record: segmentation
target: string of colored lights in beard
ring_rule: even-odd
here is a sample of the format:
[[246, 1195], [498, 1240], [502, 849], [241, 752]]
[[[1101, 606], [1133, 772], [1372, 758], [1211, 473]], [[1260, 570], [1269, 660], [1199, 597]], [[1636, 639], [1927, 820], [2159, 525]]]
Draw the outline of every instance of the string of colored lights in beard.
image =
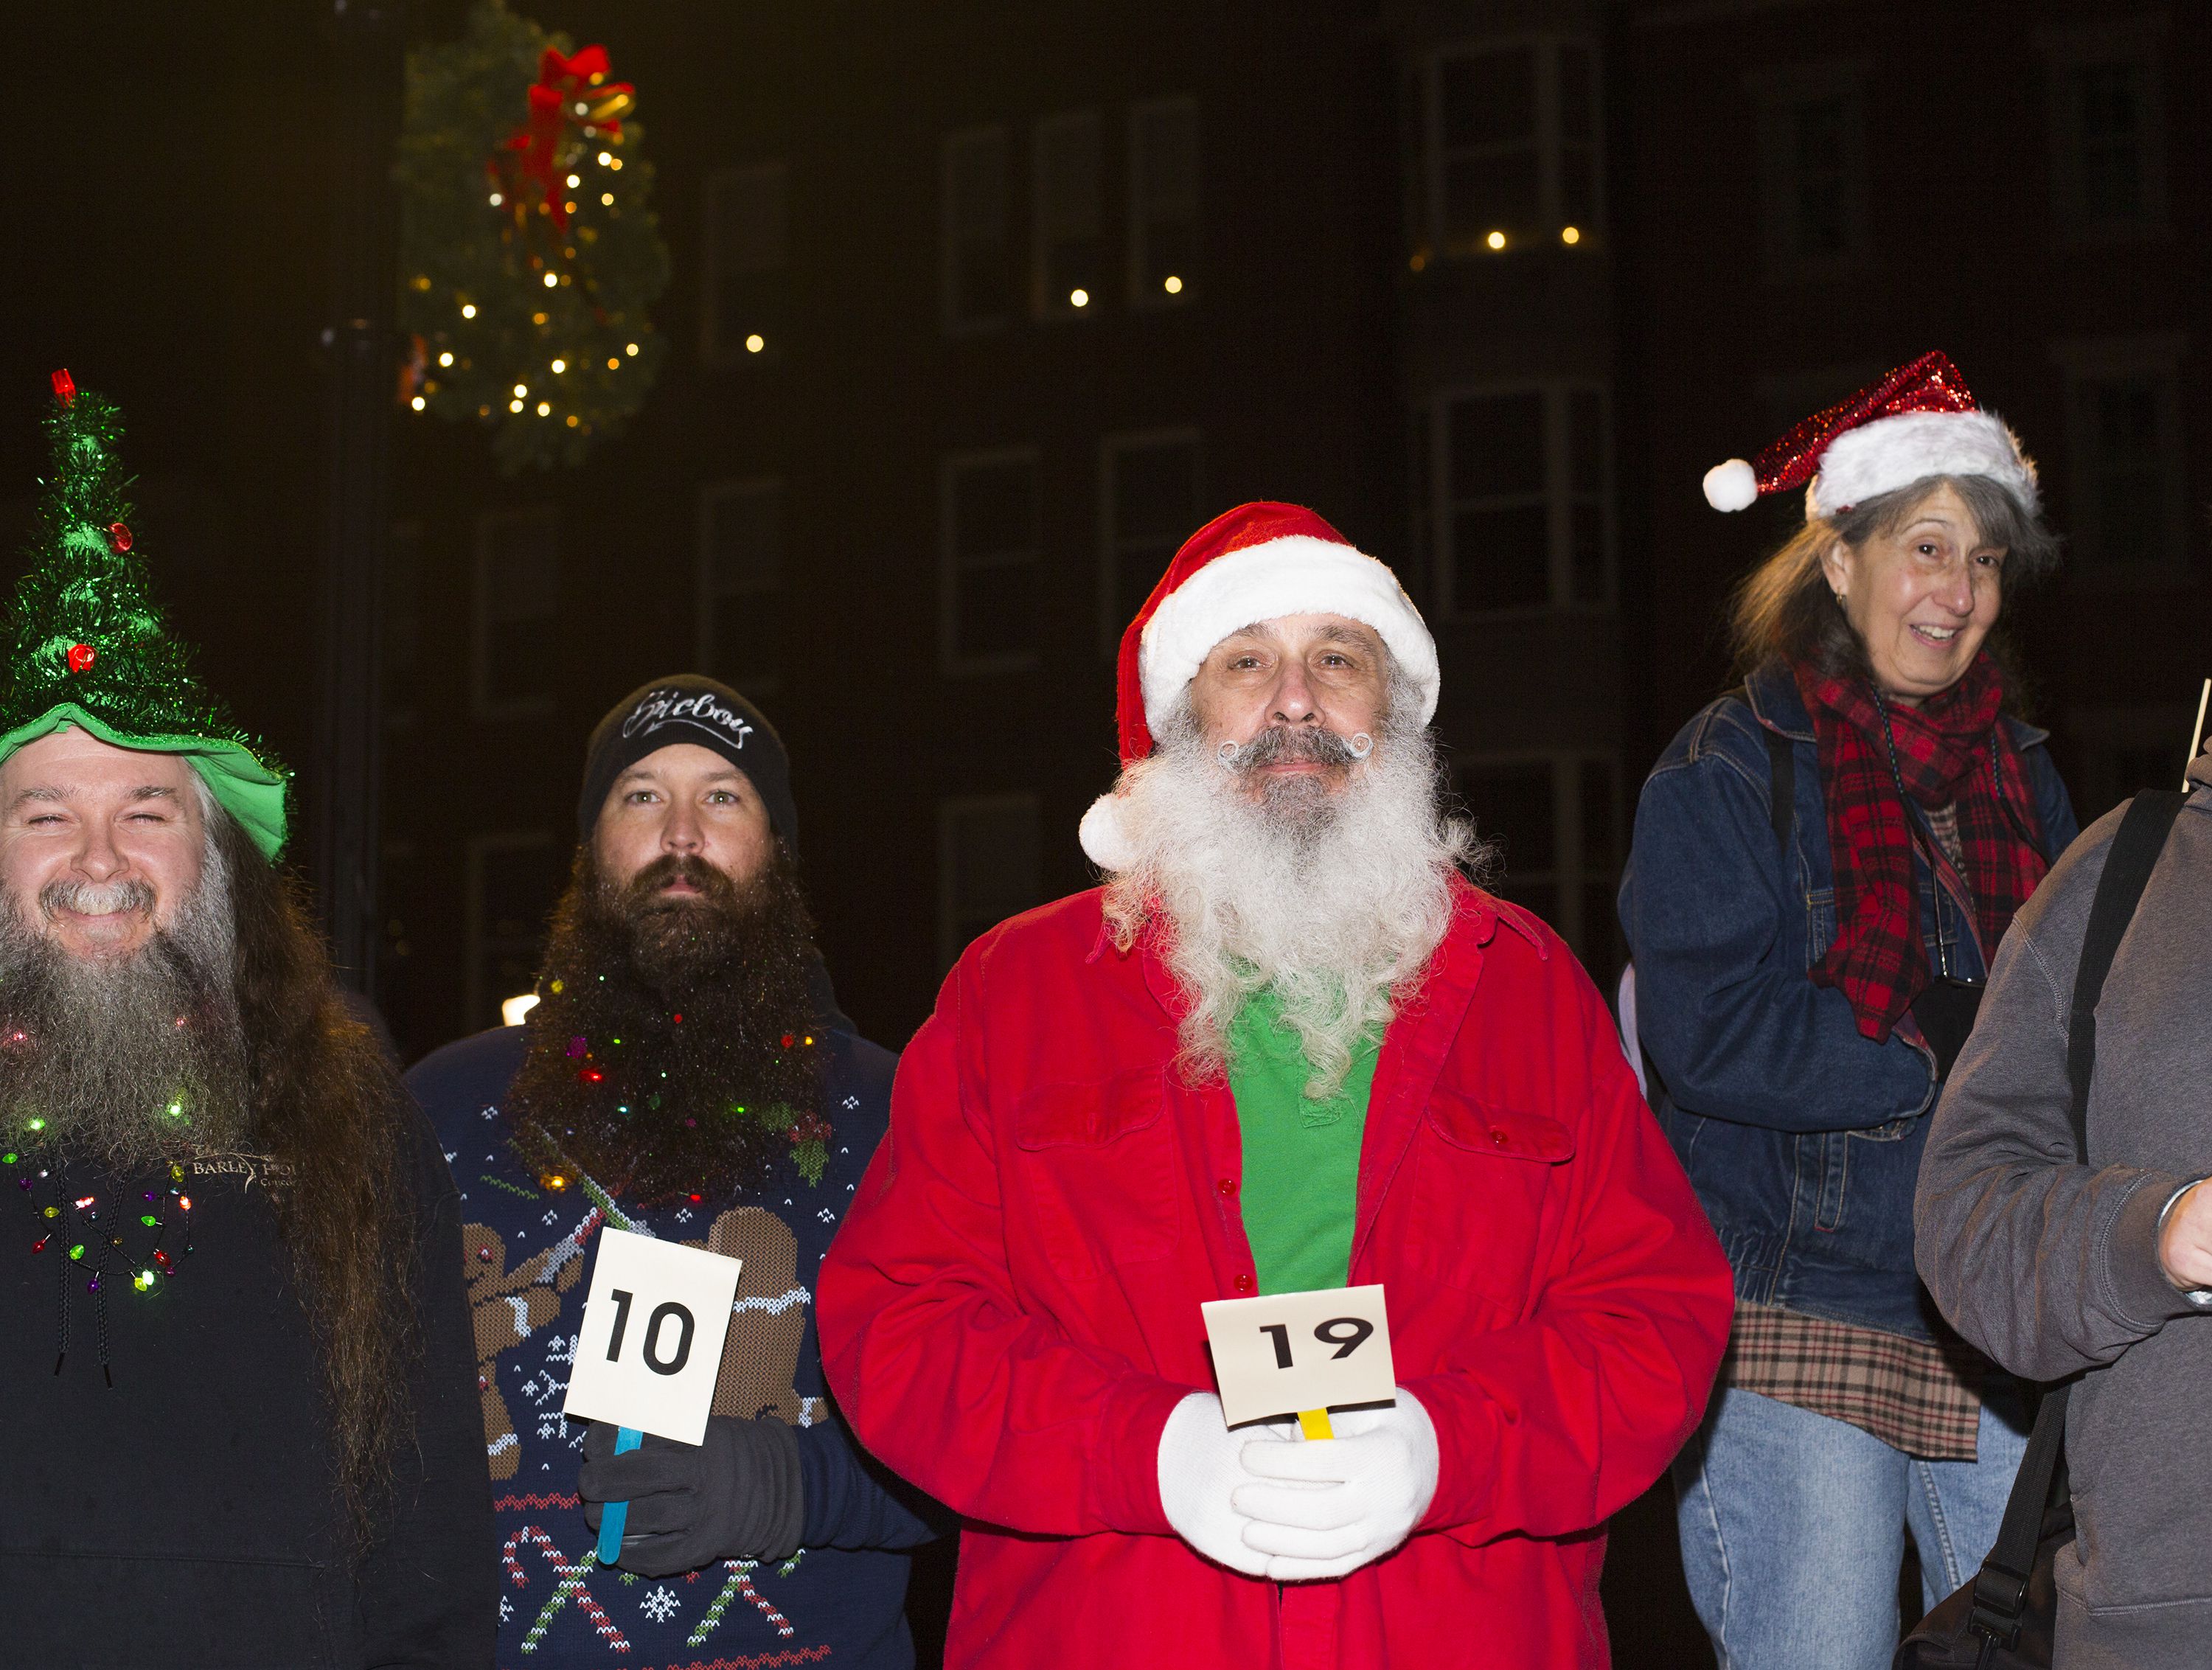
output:
[[[234, 987], [235, 931], [228, 874], [219, 844], [210, 839], [199, 881], [171, 923], [125, 956], [89, 957], [73, 955], [9, 898], [0, 899], [0, 1123], [28, 1145], [103, 1161], [125, 1169], [238, 1148], [251, 1124], [250, 1084]], [[130, 879], [103, 884], [75, 878], [49, 884], [38, 898], [42, 917], [63, 908], [91, 914], [154, 910], [155, 896], [143, 880]]]
[[[820, 1102], [818, 1021], [808, 990], [813, 929], [792, 862], [781, 847], [759, 872], [741, 884], [695, 856], [659, 858], [623, 886], [601, 876], [587, 843], [552, 920], [536, 1006], [528, 1014], [526, 1056], [507, 1100], [520, 1149], [544, 1169], [579, 1167], [629, 1201], [646, 1206], [688, 1194], [716, 1199], [758, 1181]], [[663, 897], [660, 891], [679, 875], [700, 890], [687, 898]]]
[[[1341, 738], [1314, 726], [1273, 726], [1235, 748], [1208, 743], [1186, 705], [1160, 727], [1156, 753], [1126, 769], [1117, 787], [1135, 861], [1109, 878], [1103, 909], [1124, 946], [1155, 918], [1164, 926], [1161, 952], [1190, 1002], [1180, 1029], [1182, 1070], [1195, 1083], [1217, 1078], [1227, 1070], [1227, 1030], [1252, 994], [1272, 987], [1284, 1023], [1298, 1035], [1311, 1073], [1306, 1094], [1323, 1097], [1340, 1085], [1363, 1036], [1379, 1035], [1394, 1014], [1397, 989], [1419, 975], [1450, 924], [1454, 872], [1482, 865], [1486, 854], [1464, 824], [1443, 812], [1434, 745], [1417, 721], [1412, 696], [1397, 689], [1378, 738]], [[1259, 774], [1267, 765], [1292, 762], [1320, 763], [1326, 770], [1272, 780]]]

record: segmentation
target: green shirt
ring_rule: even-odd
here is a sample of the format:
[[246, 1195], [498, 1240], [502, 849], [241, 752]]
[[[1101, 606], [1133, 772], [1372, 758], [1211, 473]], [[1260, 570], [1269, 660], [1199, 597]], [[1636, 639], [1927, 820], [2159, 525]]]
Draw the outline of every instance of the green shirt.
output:
[[1361, 1142], [1377, 1055], [1378, 1041], [1363, 1041], [1340, 1090], [1329, 1099], [1311, 1102], [1304, 1094], [1310, 1070], [1296, 1033], [1280, 1023], [1278, 1000], [1266, 990], [1249, 999], [1230, 1028], [1230, 1081], [1243, 1142], [1242, 1214], [1262, 1294], [1341, 1287], [1348, 1284]]

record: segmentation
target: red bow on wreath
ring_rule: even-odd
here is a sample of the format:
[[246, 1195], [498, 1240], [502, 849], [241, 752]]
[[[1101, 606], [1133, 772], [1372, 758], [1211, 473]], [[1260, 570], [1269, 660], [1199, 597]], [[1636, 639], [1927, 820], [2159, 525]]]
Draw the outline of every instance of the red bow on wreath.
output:
[[621, 142], [620, 118], [635, 107], [635, 88], [628, 82], [608, 82], [609, 60], [605, 47], [593, 44], [568, 58], [551, 46], [542, 53], [539, 82], [527, 88], [528, 118], [504, 143], [503, 149], [517, 154], [514, 172], [541, 185], [545, 208], [556, 228], [565, 231], [568, 222], [564, 175], [556, 158], [565, 129], [571, 124], [589, 129], [614, 144]]

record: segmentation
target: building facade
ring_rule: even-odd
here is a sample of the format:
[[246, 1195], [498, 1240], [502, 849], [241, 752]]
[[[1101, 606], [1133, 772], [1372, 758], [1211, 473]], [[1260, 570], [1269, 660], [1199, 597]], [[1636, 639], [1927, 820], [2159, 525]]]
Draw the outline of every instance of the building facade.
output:
[[1675, 726], [1731, 679], [1718, 622], [1729, 586], [1786, 531], [1794, 506], [1721, 517], [1699, 497], [1701, 473], [1929, 346], [1944, 346], [2034, 452], [2070, 557], [2065, 578], [2013, 611], [2039, 707], [2087, 812], [2178, 769], [2198, 676], [2179, 621], [2201, 599], [2207, 489], [2202, 450], [2205, 186], [2183, 163], [2201, 132], [2207, 22], [2187, 7], [2116, 14], [2074, 0], [2039, 0], [1995, 36], [1972, 9], [1739, 0], [1349, 0], [1302, 7], [856, 8], [799, 20], [702, 6], [546, 18], [610, 45], [640, 90], [677, 275], [659, 313], [675, 351], [643, 416], [578, 471], [501, 480], [471, 438], [419, 421], [404, 435], [392, 590], [387, 921], [379, 996], [410, 1049], [483, 1023], [528, 982], [544, 914], [574, 847], [567, 794], [589, 726], [624, 690], [659, 671], [700, 666], [756, 695], [791, 743], [823, 934], [853, 1011], [887, 1039], [903, 1037], [965, 941], [1006, 914], [1087, 883], [1074, 823], [1111, 774], [1111, 657], [1118, 634], [1184, 532], [1244, 497], [1306, 501], [1397, 568], [1436, 629], [1447, 671], [1439, 726], [1455, 788], [1503, 853], [1502, 889], [1552, 920], [1603, 980], [1620, 957], [1610, 902], [1642, 774]]

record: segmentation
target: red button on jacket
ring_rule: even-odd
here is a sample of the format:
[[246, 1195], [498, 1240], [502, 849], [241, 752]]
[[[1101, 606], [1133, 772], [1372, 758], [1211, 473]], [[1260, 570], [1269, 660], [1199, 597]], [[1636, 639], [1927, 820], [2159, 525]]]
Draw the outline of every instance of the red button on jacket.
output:
[[1396, 1374], [1434, 1422], [1442, 1460], [1432, 1507], [1406, 1545], [1340, 1581], [1281, 1587], [1206, 1563], [1170, 1532], [1158, 1494], [1157, 1442], [1176, 1401], [1212, 1384], [1199, 1308], [1250, 1254], [1213, 1193], [1240, 1154], [1237, 1118], [1225, 1084], [1191, 1089], [1173, 1069], [1181, 998], [1148, 943], [1120, 955], [1104, 937], [1096, 891], [1048, 905], [993, 930], [964, 954], [898, 1068], [890, 1126], [822, 1270], [817, 1297], [826, 1371], [842, 1408], [871, 1451], [967, 1518], [946, 1665], [1099, 1670], [1152, 1662], [1204, 1670], [1440, 1670], [1440, 1667], [1602, 1667], [1608, 1656], [1597, 1592], [1604, 1521], [1655, 1480], [1701, 1415], [1733, 1309], [1729, 1268], [1627, 1067], [1603, 1002], [1557, 937], [1530, 916], [1462, 886], [1449, 935], [1382, 1042], [1363, 1138], [1351, 1280], [1386, 1284]]

